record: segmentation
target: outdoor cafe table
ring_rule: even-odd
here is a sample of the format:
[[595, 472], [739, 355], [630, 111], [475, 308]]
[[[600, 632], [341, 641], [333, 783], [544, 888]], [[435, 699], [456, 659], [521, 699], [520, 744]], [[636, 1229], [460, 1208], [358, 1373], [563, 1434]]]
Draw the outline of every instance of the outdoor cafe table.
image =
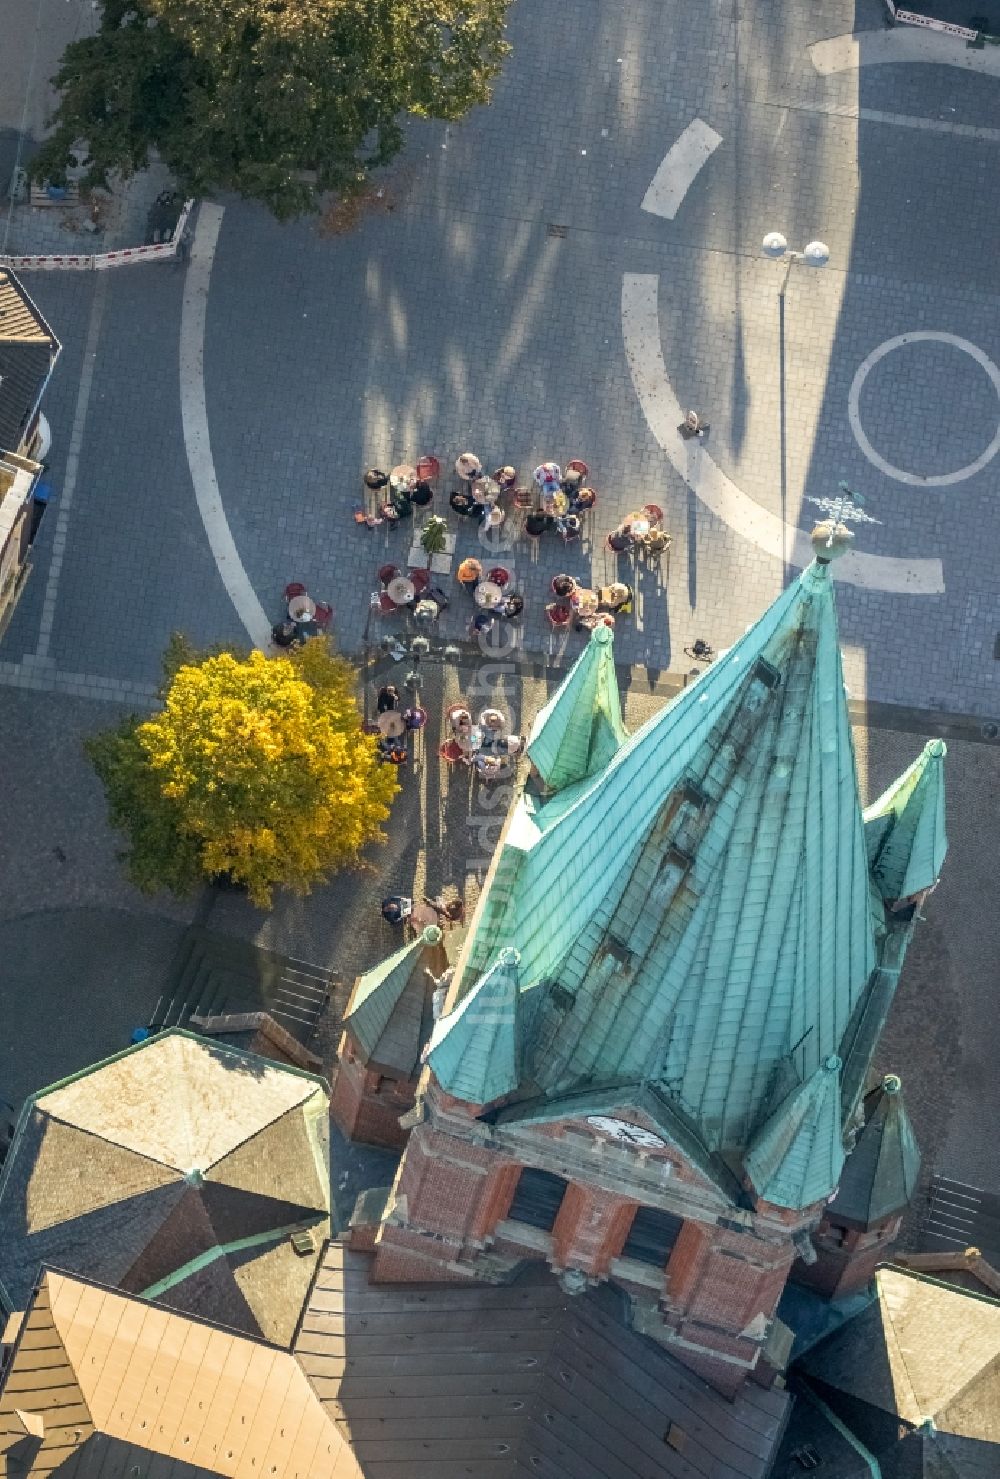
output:
[[401, 713], [397, 710], [390, 710], [378, 715], [376, 721], [381, 734], [387, 738], [400, 738], [405, 732], [405, 722]]
[[479, 505], [494, 504], [500, 496], [500, 485], [493, 478], [480, 478], [473, 481], [469, 487], [473, 498]]
[[386, 586], [387, 593], [395, 605], [402, 606], [411, 604], [415, 598], [416, 588], [412, 580], [404, 576], [396, 576]]
[[302, 593], [291, 598], [288, 603], [288, 615], [294, 622], [309, 622], [315, 617], [316, 611], [315, 603], [307, 593]]
[[598, 608], [600, 599], [597, 592], [589, 588], [578, 587], [571, 595], [571, 603], [575, 610], [582, 616], [587, 616], [595, 614]]
[[479, 607], [489, 610], [498, 606], [504, 598], [504, 592], [501, 586], [492, 581], [485, 580], [478, 582], [474, 592], [474, 601]]
[[625, 521], [625, 526], [632, 535], [640, 539], [650, 533], [651, 523], [649, 516], [644, 512], [631, 513]]

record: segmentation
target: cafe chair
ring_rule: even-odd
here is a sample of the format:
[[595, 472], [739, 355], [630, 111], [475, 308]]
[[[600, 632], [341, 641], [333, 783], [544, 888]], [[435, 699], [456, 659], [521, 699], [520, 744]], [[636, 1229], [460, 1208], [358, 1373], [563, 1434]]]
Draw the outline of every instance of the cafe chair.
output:
[[315, 623], [321, 630], [325, 630], [330, 626], [333, 616], [333, 608], [329, 603], [318, 601], [315, 606], [315, 611], [313, 619]]
[[381, 585], [387, 585], [393, 579], [400, 574], [400, 568], [394, 564], [385, 564], [378, 569], [378, 578]]
[[304, 595], [308, 592], [305, 585], [299, 582], [291, 582], [284, 587], [284, 595], [286, 602], [291, 600], [296, 597]]

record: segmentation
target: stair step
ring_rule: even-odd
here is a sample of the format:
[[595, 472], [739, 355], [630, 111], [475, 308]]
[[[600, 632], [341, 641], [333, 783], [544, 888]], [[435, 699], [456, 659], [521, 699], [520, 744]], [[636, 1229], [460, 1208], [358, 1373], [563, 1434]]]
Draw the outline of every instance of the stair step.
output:
[[332, 985], [330, 972], [307, 962], [287, 957], [240, 939], [213, 934], [199, 925], [190, 927], [179, 943], [171, 963], [167, 989], [161, 995], [149, 1025], [156, 1030], [188, 1023], [192, 1015], [205, 1016], [266, 1010], [283, 1022], [300, 1038], [310, 1037], [330, 1000]]

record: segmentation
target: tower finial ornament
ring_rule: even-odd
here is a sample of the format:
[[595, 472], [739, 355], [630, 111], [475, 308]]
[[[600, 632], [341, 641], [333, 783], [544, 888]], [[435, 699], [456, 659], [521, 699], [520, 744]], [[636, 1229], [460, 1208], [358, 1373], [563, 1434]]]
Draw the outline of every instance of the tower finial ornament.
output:
[[827, 564], [849, 550], [854, 538], [852, 531], [847, 527], [850, 522], [881, 523], [864, 511], [865, 498], [861, 494], [853, 491], [845, 481], [840, 481], [838, 497], [832, 498], [819, 498], [807, 496], [807, 501], [816, 505], [828, 517], [815, 526], [811, 534], [811, 540], [818, 564]]

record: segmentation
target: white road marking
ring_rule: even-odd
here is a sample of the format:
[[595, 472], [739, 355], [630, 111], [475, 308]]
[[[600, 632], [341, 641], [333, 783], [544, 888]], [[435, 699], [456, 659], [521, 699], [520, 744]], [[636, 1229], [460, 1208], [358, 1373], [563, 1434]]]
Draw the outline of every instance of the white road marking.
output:
[[695, 119], [685, 129], [664, 157], [643, 199], [641, 208], [647, 212], [672, 221], [699, 171], [722, 142], [722, 137], [700, 119]]
[[[684, 441], [677, 430], [684, 414], [667, 374], [661, 346], [658, 310], [658, 276], [642, 274], [624, 274], [622, 292], [622, 319], [626, 359], [647, 424], [673, 466], [706, 508], [746, 540], [778, 560], [803, 568], [814, 558], [807, 532], [788, 524], [752, 500], [718, 467], [699, 440]], [[945, 590], [942, 563], [936, 559], [907, 560], [852, 551], [837, 562], [835, 569], [838, 579], [864, 588], [904, 594], [939, 594]]]
[[100, 277], [94, 292], [67, 456], [64, 481], [58, 501], [52, 553], [45, 590], [39, 635], [34, 661], [43, 664], [48, 662], [52, 628], [70, 517], [78, 475], [84, 430], [92, 388], [100, 329], [107, 297], [108, 278], [105, 274]]
[[822, 75], [829, 75], [869, 65], [896, 63], [924, 63], [950, 66], [1000, 77], [1000, 49], [986, 46], [981, 50], [970, 50], [965, 40], [920, 28], [899, 25], [892, 28], [842, 34], [816, 43], [808, 49], [815, 70]]
[[820, 116], [872, 123], [993, 143], [1000, 143], [1000, 128], [983, 127], [918, 116], [886, 112], [849, 104], [799, 102], [793, 105], [766, 101], [762, 105], [780, 112], [781, 118], [779, 133], [790, 113], [806, 113]]
[[222, 502], [211, 450], [204, 381], [204, 348], [207, 304], [211, 273], [224, 211], [222, 207], [202, 202], [186, 274], [180, 332], [180, 396], [184, 443], [198, 507], [219, 575], [254, 646], [267, 650], [270, 642], [271, 625], [252, 586], [235, 545]]
[[886, 340], [870, 353], [858, 368], [851, 385], [848, 400], [848, 419], [861, 451], [874, 466], [888, 477], [906, 484], [925, 487], [953, 485], [981, 471], [1000, 450], [1000, 423], [992, 440], [980, 456], [968, 464], [950, 473], [924, 476], [902, 470], [887, 461], [874, 449], [861, 424], [859, 406], [861, 390], [872, 368], [894, 350], [910, 343], [931, 341], [949, 344], [967, 354], [984, 369], [1000, 400], [1000, 368], [975, 344], [952, 333], [941, 331], [911, 331]]

